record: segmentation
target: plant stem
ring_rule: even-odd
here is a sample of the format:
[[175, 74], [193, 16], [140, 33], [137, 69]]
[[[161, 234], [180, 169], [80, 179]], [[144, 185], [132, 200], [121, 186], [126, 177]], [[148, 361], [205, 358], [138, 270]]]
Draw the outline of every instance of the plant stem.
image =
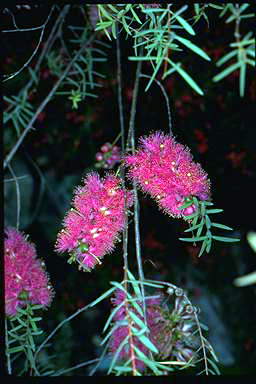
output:
[[11, 375], [12, 373], [10, 357], [10, 355], [7, 351], [8, 347], [9, 347], [8, 334], [8, 329], [7, 320], [5, 317], [5, 349], [6, 347], [5, 351], [7, 359], [7, 364], [8, 374]]

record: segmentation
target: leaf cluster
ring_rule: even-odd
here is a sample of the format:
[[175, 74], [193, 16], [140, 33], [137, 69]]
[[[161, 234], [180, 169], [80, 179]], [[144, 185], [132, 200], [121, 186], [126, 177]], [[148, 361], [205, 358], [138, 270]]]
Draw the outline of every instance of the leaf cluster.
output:
[[214, 204], [208, 201], [202, 201], [198, 200], [195, 196], [186, 199], [188, 200], [178, 209], [183, 209], [192, 205], [193, 203], [197, 207], [196, 212], [190, 215], [184, 217], [190, 224], [190, 228], [184, 231], [193, 233], [191, 238], [179, 238], [179, 240], [190, 242], [194, 243], [202, 241], [200, 252], [198, 256], [200, 257], [205, 250], [209, 254], [212, 244], [212, 240], [215, 240], [225, 242], [236, 242], [241, 240], [236, 238], [231, 237], [219, 236], [213, 235], [211, 231], [212, 227], [213, 227], [225, 230], [233, 230], [232, 228], [222, 224], [215, 222], [213, 222], [209, 216], [210, 215], [219, 213], [223, 211], [223, 209], [219, 209], [209, 208]]

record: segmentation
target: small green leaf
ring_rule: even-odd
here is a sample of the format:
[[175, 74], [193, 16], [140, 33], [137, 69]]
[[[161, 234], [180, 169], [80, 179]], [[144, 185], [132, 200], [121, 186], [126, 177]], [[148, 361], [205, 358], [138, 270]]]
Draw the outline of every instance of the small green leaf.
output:
[[129, 315], [134, 322], [141, 328], [144, 328], [145, 326], [144, 322], [134, 313], [133, 312], [128, 310]]
[[195, 82], [180, 66], [181, 65], [180, 63], [176, 64], [169, 59], [167, 57], [168, 62], [172, 63], [171, 64], [176, 70], [184, 79], [195, 91], [201, 95], [203, 95], [203, 91], [201, 89]]
[[144, 363], [145, 364], [149, 366], [156, 375], [159, 375], [159, 371], [156, 367], [154, 363], [154, 361], [149, 360], [147, 356], [134, 345], [134, 350], [136, 351], [137, 355]]
[[236, 62], [238, 63], [233, 64], [221, 72], [217, 75], [213, 77], [213, 81], [216, 82], [220, 81], [222, 79], [227, 76], [231, 73], [233, 72], [241, 66], [240, 62]]
[[6, 353], [7, 352], [9, 354], [15, 353], [19, 352], [24, 351], [24, 347], [22, 346], [18, 346], [16, 347], [15, 347], [7, 349]]
[[186, 39], [175, 34], [174, 38], [179, 41], [193, 51], [197, 54], [202, 57], [206, 60], [211, 61], [211, 58], [200, 48], [194, 44], [190, 41]]
[[201, 227], [201, 223], [199, 224], [198, 224], [189, 228], [184, 231], [185, 232], [189, 232], [194, 230], [200, 227]]
[[208, 230], [211, 226], [211, 221], [208, 215], [206, 214], [205, 217], [205, 221], [206, 227]]
[[212, 214], [216, 213], [223, 212], [223, 209], [208, 209], [207, 208], [206, 213], [211, 213]]
[[256, 272], [251, 272], [253, 273], [250, 273], [241, 277], [236, 278], [233, 283], [234, 283], [234, 285], [239, 287], [243, 286], [247, 286], [256, 283]]
[[180, 238], [178, 239], [184, 241], [188, 242], [191, 242], [202, 241], [208, 238], [207, 236], [202, 236], [202, 237], [186, 238]]
[[245, 86], [246, 70], [246, 65], [245, 63], [241, 63], [240, 72], [239, 81], [239, 85], [240, 97], [243, 97], [244, 96]]
[[207, 245], [207, 241], [205, 239], [204, 242], [202, 244], [199, 255], [197, 256], [200, 257], [202, 255]]
[[99, 303], [99, 302], [103, 300], [107, 297], [111, 295], [116, 289], [116, 287], [114, 287], [110, 289], [104, 293], [99, 297], [87, 306], [90, 307], [92, 307]]
[[212, 236], [212, 238], [218, 241], [229, 242], [236, 242], [241, 240], [237, 238], [235, 238], [229, 237], [231, 238], [219, 236]]
[[215, 227], [227, 230], [234, 230], [232, 228], [222, 224], [217, 223], [213, 223], [212, 221], [211, 225], [214, 227]]
[[103, 332], [105, 332], [110, 324], [110, 323], [112, 319], [115, 315], [125, 303], [125, 301], [123, 302], [121, 302], [118, 306], [113, 309], [107, 320], [103, 329]]
[[230, 52], [221, 57], [216, 63], [217, 68], [218, 67], [225, 63], [227, 61], [234, 56], [238, 55], [237, 54], [237, 50], [234, 50]]
[[156, 353], [160, 352], [158, 350], [152, 342], [144, 335], [140, 335], [139, 338], [140, 342], [144, 344], [147, 348], [151, 350], [152, 352]]
[[190, 25], [185, 19], [180, 16], [176, 16], [176, 18], [186, 31], [192, 35], [195, 35], [195, 33], [193, 29]]

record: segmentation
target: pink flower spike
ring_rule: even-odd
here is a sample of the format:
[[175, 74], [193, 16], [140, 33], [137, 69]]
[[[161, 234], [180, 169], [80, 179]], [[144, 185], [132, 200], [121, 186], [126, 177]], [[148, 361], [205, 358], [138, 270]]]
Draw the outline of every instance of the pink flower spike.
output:
[[18, 308], [26, 306], [28, 302], [35, 304], [39, 304], [45, 307], [49, 306], [53, 298], [54, 293], [49, 281], [47, 274], [44, 269], [44, 263], [37, 259], [35, 246], [27, 240], [27, 236], [13, 228], [8, 227], [5, 231], [4, 249], [5, 265], [5, 311], [8, 316], [15, 316]]
[[58, 233], [56, 247], [56, 252], [70, 252], [70, 257], [69, 262], [78, 261], [80, 269], [91, 271], [96, 265], [101, 264], [101, 259], [108, 253], [112, 251], [119, 234], [124, 229], [126, 210], [133, 205], [133, 193], [130, 191], [124, 191], [121, 187], [121, 179], [112, 174], [108, 174], [102, 181], [96, 172], [91, 172], [84, 179], [84, 185], [75, 189], [73, 201], [73, 206], [67, 214], [64, 220], [64, 229]]
[[[188, 148], [176, 142], [174, 138], [168, 134], [158, 131], [148, 136], [140, 138], [140, 148], [132, 155], [127, 155], [123, 157], [124, 164], [129, 168], [129, 177], [145, 192], [149, 193], [157, 202], [160, 208], [173, 217], [184, 217], [192, 212], [192, 207], [189, 207], [184, 210], [178, 209], [184, 204], [185, 198], [194, 196], [201, 200], [206, 200], [210, 199], [210, 182], [206, 173], [202, 168], [200, 164], [193, 162], [193, 158]], [[196, 210], [193, 206], [193, 212]]]

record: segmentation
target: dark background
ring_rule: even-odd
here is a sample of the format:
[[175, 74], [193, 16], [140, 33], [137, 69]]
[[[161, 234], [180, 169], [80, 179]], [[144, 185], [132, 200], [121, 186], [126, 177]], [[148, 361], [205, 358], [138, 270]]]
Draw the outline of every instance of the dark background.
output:
[[[143, 263], [146, 277], [169, 281], [187, 290], [192, 301], [200, 307], [203, 322], [209, 327], [208, 337], [219, 357], [221, 374], [248, 374], [255, 371], [255, 285], [237, 289], [233, 284], [233, 279], [256, 269], [255, 254], [246, 241], [247, 232], [256, 230], [255, 221], [256, 150], [255, 137], [255, 114], [256, 82], [252, 67], [247, 68], [245, 97], [239, 98], [239, 75], [237, 71], [218, 83], [212, 82], [212, 78], [218, 71], [214, 63], [228, 50], [228, 45], [233, 39], [234, 25], [218, 19], [216, 11], [209, 11], [210, 29], [203, 18], [195, 26], [196, 36], [193, 41], [207, 52], [213, 61], [207, 62], [186, 49], [176, 57], [204, 91], [204, 96], [197, 95], [179, 75], [174, 74], [162, 82], [170, 99], [173, 130], [176, 140], [189, 147], [195, 158], [208, 173], [211, 180], [213, 201], [216, 208], [223, 208], [224, 212], [216, 216], [219, 222], [234, 228], [233, 236], [242, 238], [239, 243], [214, 243], [210, 253], [202, 255], [198, 260], [199, 249], [177, 240], [187, 227], [181, 220], [173, 220], [160, 212], [152, 200], [140, 193], [140, 221]], [[78, 110], [72, 110], [71, 101], [62, 96], [56, 96], [39, 116], [35, 125], [36, 130], [29, 133], [11, 163], [17, 176], [28, 175], [20, 184], [21, 192], [21, 227], [36, 245], [39, 257], [44, 258], [56, 294], [52, 306], [44, 314], [44, 320], [41, 325], [47, 335], [63, 319], [96, 298], [109, 288], [109, 280], [122, 281], [123, 262], [121, 245], [117, 244], [114, 252], [106, 256], [101, 267], [90, 273], [79, 272], [76, 266], [67, 264], [65, 255], [61, 256], [55, 253], [54, 248], [57, 233], [60, 229], [65, 211], [70, 207], [73, 188], [79, 184], [83, 175], [95, 169], [95, 154], [105, 142], [113, 142], [120, 131], [117, 97], [116, 56], [116, 45], [114, 38], [111, 44], [104, 35], [99, 35], [100, 39], [109, 43], [108, 60], [96, 67], [106, 78], [98, 80], [102, 85], [97, 99], [88, 99], [79, 103]], [[105, 301], [71, 321], [52, 340], [52, 345], [47, 348], [46, 360], [56, 369], [68, 367], [98, 356], [101, 350], [99, 343], [102, 338], [101, 332], [111, 308], [110, 301]], [[136, 138], [158, 129], [168, 133], [168, 119], [165, 100], [158, 86], [154, 82], [148, 91], [144, 92], [148, 79], [141, 78], [135, 125]], [[33, 50], [37, 37], [35, 33], [10, 33], [3, 35], [3, 73], [13, 73]], [[134, 53], [131, 42], [123, 33], [120, 38], [122, 61], [123, 96], [126, 132], [127, 132], [136, 64], [126, 58]], [[31, 96], [31, 103], [37, 106], [57, 79], [51, 73], [45, 60], [42, 66], [40, 80], [37, 92]], [[14, 10], [18, 24], [24, 27], [42, 23], [50, 9]], [[16, 226], [16, 196], [14, 183], [5, 183], [5, 225]], [[4, 84], [4, 91], [8, 96], [17, 93], [29, 78], [26, 69], [20, 75]], [[4, 156], [10, 151], [16, 140], [14, 129], [7, 124], [4, 131]], [[137, 273], [134, 244], [130, 236], [129, 253], [129, 264], [133, 273]], [[244, 35], [250, 29], [250, 23], [244, 20], [240, 29]], [[144, 62], [142, 72], [151, 75], [152, 68]], [[87, 367], [75, 371], [78, 375], [88, 374]], [[6, 29], [11, 27], [10, 17], [5, 14]], [[56, 355], [50, 361], [48, 354]], [[50, 21], [46, 34], [50, 32]], [[69, 22], [73, 22], [71, 13]], [[6, 172], [6, 179], [11, 176]]]

